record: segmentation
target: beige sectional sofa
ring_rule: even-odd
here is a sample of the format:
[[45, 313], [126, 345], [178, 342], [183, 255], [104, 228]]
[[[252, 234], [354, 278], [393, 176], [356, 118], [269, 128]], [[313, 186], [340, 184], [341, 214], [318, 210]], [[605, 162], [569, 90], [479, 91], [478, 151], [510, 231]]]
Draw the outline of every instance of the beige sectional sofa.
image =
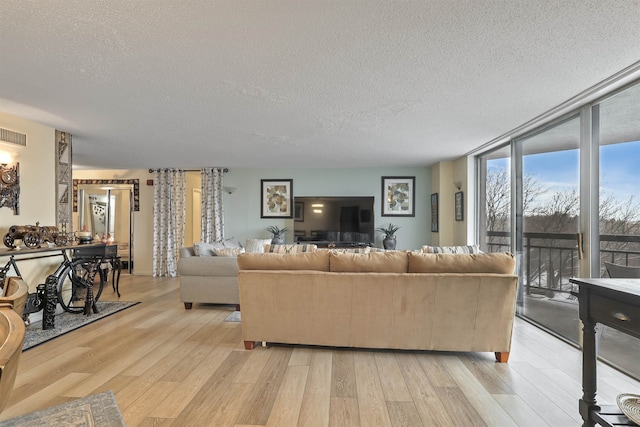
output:
[[434, 254], [403, 252], [377, 252], [361, 254], [318, 251], [298, 254], [243, 254], [238, 257], [243, 339], [247, 349], [252, 349], [256, 341], [279, 343], [347, 347], [454, 351], [494, 352], [498, 361], [507, 362], [509, 354], [515, 309], [517, 277], [514, 273], [515, 261], [511, 254]]

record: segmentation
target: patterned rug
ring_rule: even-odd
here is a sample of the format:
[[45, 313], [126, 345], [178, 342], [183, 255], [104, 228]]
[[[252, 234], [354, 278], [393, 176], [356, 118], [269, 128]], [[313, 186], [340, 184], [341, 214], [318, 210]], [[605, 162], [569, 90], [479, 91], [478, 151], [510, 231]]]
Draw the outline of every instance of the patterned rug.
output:
[[54, 426], [77, 427], [83, 426], [120, 427], [126, 426], [114, 396], [111, 390], [106, 392], [71, 401], [66, 403], [17, 417], [0, 422], [1, 427], [47, 427]]
[[241, 322], [241, 312], [239, 311], [234, 311], [234, 312], [227, 316], [224, 320], [226, 322]]
[[43, 330], [41, 322], [35, 322], [27, 326], [23, 347], [23, 351], [31, 348], [64, 334], [120, 311], [138, 304], [140, 302], [102, 302], [97, 302], [98, 313], [87, 316], [80, 314], [74, 314], [66, 312], [55, 315], [54, 329]]

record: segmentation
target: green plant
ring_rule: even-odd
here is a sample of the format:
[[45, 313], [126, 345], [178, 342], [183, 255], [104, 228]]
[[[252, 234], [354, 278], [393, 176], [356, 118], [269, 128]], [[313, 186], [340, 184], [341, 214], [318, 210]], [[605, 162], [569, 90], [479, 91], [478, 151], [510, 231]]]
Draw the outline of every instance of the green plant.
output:
[[265, 229], [273, 235], [273, 237], [277, 237], [283, 235], [288, 229], [287, 227], [281, 228], [277, 226], [270, 226]]
[[384, 234], [386, 238], [391, 238], [395, 237], [395, 235], [396, 231], [401, 227], [390, 223], [385, 227], [379, 227], [375, 229], [375, 230]]

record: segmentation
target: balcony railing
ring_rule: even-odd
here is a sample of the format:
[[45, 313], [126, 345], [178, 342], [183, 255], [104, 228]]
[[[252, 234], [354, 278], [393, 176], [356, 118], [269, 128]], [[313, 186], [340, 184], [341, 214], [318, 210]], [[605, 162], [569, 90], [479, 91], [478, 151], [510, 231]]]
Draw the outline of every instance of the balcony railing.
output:
[[[528, 232], [523, 235], [523, 285], [527, 294], [534, 293], [552, 294], [556, 292], [567, 293], [573, 289], [568, 279], [577, 275], [578, 263], [578, 234]], [[640, 235], [600, 235], [600, 254], [601, 262], [607, 261], [628, 266], [640, 266]], [[487, 234], [487, 247], [489, 252], [510, 251], [510, 232], [490, 231]], [[601, 276], [606, 278], [606, 271], [601, 263]]]

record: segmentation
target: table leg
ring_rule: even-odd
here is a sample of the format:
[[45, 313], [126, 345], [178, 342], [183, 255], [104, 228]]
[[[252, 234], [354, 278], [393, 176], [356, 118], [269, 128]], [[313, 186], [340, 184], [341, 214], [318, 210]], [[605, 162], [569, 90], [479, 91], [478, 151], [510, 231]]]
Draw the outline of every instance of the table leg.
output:
[[57, 297], [57, 286], [58, 278], [54, 275], [49, 275], [45, 281], [45, 294], [43, 310], [42, 329], [46, 330], [55, 328], [55, 313], [58, 300]]
[[579, 402], [579, 411], [582, 417], [584, 427], [592, 427], [596, 424], [591, 419], [591, 411], [600, 409], [596, 402], [597, 376], [596, 365], [597, 361], [596, 346], [596, 338], [595, 323], [587, 320], [583, 320], [583, 362], [582, 377], [583, 395]]

